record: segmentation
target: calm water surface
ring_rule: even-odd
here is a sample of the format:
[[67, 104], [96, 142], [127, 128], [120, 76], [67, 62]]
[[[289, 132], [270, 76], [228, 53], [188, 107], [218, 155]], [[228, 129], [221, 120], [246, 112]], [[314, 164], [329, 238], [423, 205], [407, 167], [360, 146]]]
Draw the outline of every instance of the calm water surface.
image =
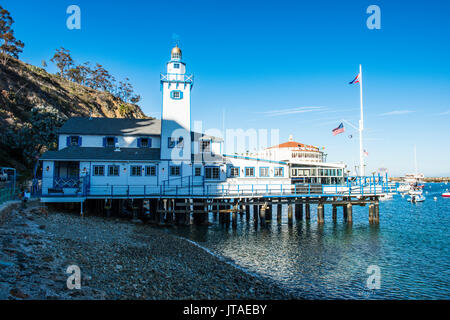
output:
[[[252, 272], [275, 281], [282, 286], [307, 298], [330, 299], [340, 298], [349, 299], [450, 299], [450, 256], [449, 251], [450, 199], [441, 198], [441, 193], [450, 185], [438, 184], [426, 184], [425, 190], [427, 199], [424, 203], [411, 204], [399, 195], [394, 196], [394, 200], [380, 202], [380, 226], [368, 225], [368, 207], [353, 207], [353, 225], [348, 225], [342, 221], [342, 209], [338, 210], [338, 221], [334, 224], [331, 218], [331, 206], [325, 206], [325, 225], [319, 226], [316, 222], [316, 207], [311, 206], [311, 221], [294, 222], [293, 226], [288, 226], [286, 208], [284, 208], [282, 225], [276, 223], [276, 208], [273, 209], [275, 220], [266, 228], [254, 227], [253, 220], [247, 223], [245, 216], [240, 218], [236, 229], [219, 225], [210, 214], [210, 221], [214, 222], [213, 226], [181, 228], [173, 230], [176, 234], [190, 239]], [[366, 268], [371, 265], [378, 265], [381, 271], [381, 288], [377, 290], [369, 290], [365, 284], [369, 275]]]

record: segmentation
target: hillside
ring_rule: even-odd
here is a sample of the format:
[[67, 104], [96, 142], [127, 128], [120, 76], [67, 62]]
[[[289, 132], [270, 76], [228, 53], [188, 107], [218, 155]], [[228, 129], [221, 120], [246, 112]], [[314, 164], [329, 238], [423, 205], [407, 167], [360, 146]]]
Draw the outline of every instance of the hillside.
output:
[[[22, 175], [30, 176], [35, 163], [33, 159], [39, 156], [42, 152], [55, 147], [56, 138], [53, 133], [67, 118], [75, 116], [109, 117], [116, 118], [147, 118], [138, 105], [127, 103], [107, 92], [95, 90], [68, 80], [58, 75], [48, 73], [43, 69], [10, 57], [6, 65], [0, 64], [0, 166], [8, 166], [17, 168]], [[36, 146], [27, 146], [33, 138]], [[42, 128], [49, 128], [47, 132], [43, 132]], [[44, 122], [49, 118], [49, 124]], [[59, 121], [52, 122], [53, 118]]]

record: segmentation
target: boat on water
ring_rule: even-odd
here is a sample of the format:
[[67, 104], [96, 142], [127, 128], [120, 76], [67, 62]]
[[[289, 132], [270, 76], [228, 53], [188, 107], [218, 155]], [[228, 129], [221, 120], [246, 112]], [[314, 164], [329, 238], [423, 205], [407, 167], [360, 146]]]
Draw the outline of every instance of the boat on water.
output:
[[425, 201], [426, 198], [422, 195], [410, 195], [412, 196], [408, 197], [407, 201], [414, 203], [418, 202], [422, 202]]
[[402, 193], [407, 192], [411, 189], [411, 185], [409, 184], [400, 184], [398, 188], [397, 189], [398, 192]]
[[411, 195], [421, 195], [423, 194], [423, 190], [422, 189], [418, 189], [412, 188], [413, 189], [409, 190], [408, 194]]
[[450, 192], [444, 192], [442, 195], [442, 197], [446, 198], [450, 198]]
[[[424, 184], [424, 179], [425, 177], [423, 173], [419, 173], [417, 161], [417, 157], [416, 146], [414, 146], [414, 163], [415, 169], [414, 173], [406, 174], [403, 178], [404, 185], [408, 185], [412, 188], [417, 189], [423, 189], [425, 185]], [[406, 188], [408, 187], [403, 187]]]

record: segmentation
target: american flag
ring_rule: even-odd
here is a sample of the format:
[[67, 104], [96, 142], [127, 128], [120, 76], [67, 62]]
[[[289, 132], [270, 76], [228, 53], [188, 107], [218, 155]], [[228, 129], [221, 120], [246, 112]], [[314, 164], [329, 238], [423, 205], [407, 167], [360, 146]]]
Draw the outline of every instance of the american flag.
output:
[[336, 128], [332, 130], [333, 136], [337, 136], [336, 135], [344, 132], [345, 130], [343, 123], [339, 123], [341, 124]]
[[359, 83], [360, 81], [360, 73], [358, 73], [358, 74], [354, 79], [353, 81], [349, 82], [349, 84]]
[[365, 149], [364, 151], [364, 155], [367, 157], [369, 154]]

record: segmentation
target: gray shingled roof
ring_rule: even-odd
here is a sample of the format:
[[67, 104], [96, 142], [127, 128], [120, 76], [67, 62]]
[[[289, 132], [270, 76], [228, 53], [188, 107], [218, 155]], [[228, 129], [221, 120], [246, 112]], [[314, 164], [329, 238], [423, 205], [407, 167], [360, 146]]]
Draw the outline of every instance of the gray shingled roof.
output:
[[158, 160], [160, 159], [160, 148], [121, 148], [120, 151], [114, 151], [116, 148], [94, 147], [84, 147], [70, 146], [57, 151], [48, 151], [41, 156], [40, 160], [66, 160], [75, 161], [98, 160], [102, 160], [125, 161], [130, 160], [135, 161]]
[[157, 119], [139, 119], [117, 118], [92, 118], [74, 117], [68, 119], [60, 129], [58, 133], [63, 134], [97, 135], [137, 135], [141, 136], [150, 135], [160, 135], [161, 131], [161, 121]]
[[[161, 119], [138, 119], [93, 117], [94, 118], [78, 117], [72, 117], [74, 118], [69, 118], [59, 130], [59, 134], [92, 135], [115, 135], [136, 136], [159, 135], [161, 134]], [[207, 140], [222, 141], [224, 139], [199, 133], [191, 132], [191, 138], [193, 141], [202, 139]]]

